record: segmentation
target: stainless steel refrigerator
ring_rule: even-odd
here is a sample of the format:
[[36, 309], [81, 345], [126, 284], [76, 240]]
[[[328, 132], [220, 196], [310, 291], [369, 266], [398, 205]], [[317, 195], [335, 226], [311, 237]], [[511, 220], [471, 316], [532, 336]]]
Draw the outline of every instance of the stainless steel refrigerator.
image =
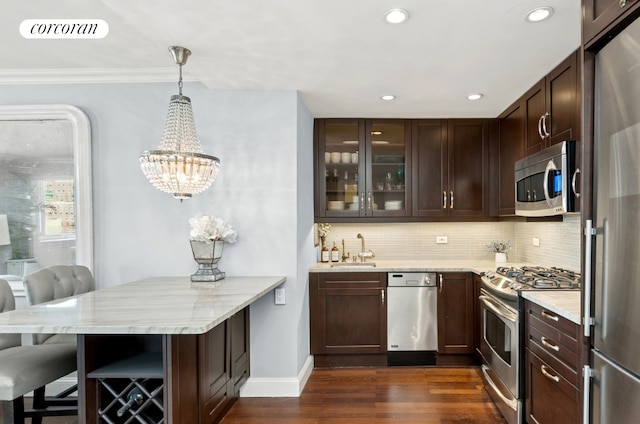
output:
[[589, 310], [589, 301], [585, 301], [585, 318], [594, 324], [585, 326], [585, 334], [591, 337], [591, 364], [585, 367], [585, 423], [640, 423], [640, 19], [637, 19], [596, 54], [595, 120], [594, 143], [594, 189], [593, 222], [587, 221], [586, 263], [585, 273], [592, 271], [591, 284], [586, 284], [584, 293], [592, 299], [593, 311]]

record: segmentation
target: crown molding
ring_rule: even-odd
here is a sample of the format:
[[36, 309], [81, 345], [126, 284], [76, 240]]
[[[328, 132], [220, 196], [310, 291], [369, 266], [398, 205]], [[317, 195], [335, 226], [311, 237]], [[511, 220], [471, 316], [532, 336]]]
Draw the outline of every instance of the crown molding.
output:
[[[110, 83], [144, 83], [177, 82], [178, 74], [175, 67], [165, 68], [119, 68], [115, 69], [97, 68], [25, 69], [0, 69], [0, 84], [87, 84]], [[197, 79], [185, 72], [182, 79], [187, 82], [197, 81]]]

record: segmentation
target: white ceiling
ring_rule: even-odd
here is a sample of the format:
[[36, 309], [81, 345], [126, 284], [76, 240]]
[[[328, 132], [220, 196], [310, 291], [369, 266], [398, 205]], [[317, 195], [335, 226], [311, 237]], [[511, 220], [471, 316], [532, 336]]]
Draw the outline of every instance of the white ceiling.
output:
[[[199, 81], [210, 89], [297, 89], [314, 117], [380, 117], [395, 118], [472, 117], [495, 117], [563, 59], [580, 46], [581, 0], [191, 0], [187, 1], [171, 0], [0, 0], [0, 38], [3, 50], [0, 60], [0, 83], [53, 82], [177, 81], [177, 68], [166, 48], [171, 45], [181, 45], [191, 49], [192, 55], [184, 68], [185, 80]], [[18, 28], [23, 19], [68, 18], [102, 19], [110, 25], [108, 37], [97, 40], [35, 40], [21, 38]], [[535, 24], [526, 22], [523, 17], [528, 10], [541, 5], [552, 6], [555, 12], [550, 20]], [[409, 11], [410, 19], [400, 26], [383, 22], [382, 12], [398, 6]], [[465, 96], [472, 92], [485, 93], [482, 100], [471, 102]], [[389, 93], [397, 95], [396, 101], [384, 102], [379, 97]]]

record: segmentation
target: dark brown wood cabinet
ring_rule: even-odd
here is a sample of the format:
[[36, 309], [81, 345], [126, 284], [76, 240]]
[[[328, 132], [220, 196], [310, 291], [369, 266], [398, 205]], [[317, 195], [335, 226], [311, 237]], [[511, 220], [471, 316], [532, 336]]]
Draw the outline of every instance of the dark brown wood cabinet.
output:
[[581, 423], [582, 397], [580, 388], [581, 372], [581, 353], [582, 337], [580, 326], [553, 312], [549, 311], [537, 304], [526, 300], [525, 305], [525, 335], [526, 343], [525, 366], [525, 404], [527, 421], [531, 423]]
[[386, 365], [387, 338], [386, 273], [364, 272], [329, 272], [325, 273], [310, 273], [310, 301], [311, 353], [315, 355], [315, 366], [348, 365]]
[[249, 308], [245, 308], [207, 333], [198, 336], [198, 351], [200, 368], [200, 392], [201, 418], [206, 418], [200, 422], [214, 423], [221, 421], [228, 410], [238, 398], [241, 385], [248, 379], [249, 373]]
[[525, 106], [521, 100], [518, 100], [499, 116], [498, 157], [498, 173], [497, 184], [498, 216], [515, 215], [515, 188], [514, 165], [516, 161], [524, 157], [524, 114]]
[[414, 217], [482, 217], [488, 215], [489, 159], [489, 119], [454, 119], [452, 120], [417, 120], [413, 122], [412, 160], [413, 164], [413, 196], [412, 200]]
[[545, 77], [530, 89], [523, 97], [523, 103], [525, 118], [525, 155], [529, 155], [552, 145], [566, 140], [579, 138], [580, 130], [581, 114], [580, 103], [578, 50], [564, 60]]
[[[148, 387], [161, 387], [159, 397], [147, 408], [152, 416], [149, 422], [181, 423], [219, 423], [238, 397], [240, 387], [249, 375], [249, 306], [242, 310], [204, 334], [126, 335], [78, 335], [78, 376], [81, 408], [86, 414], [80, 417], [80, 421], [88, 424], [103, 422], [106, 418], [120, 423], [115, 411], [123, 405], [116, 400], [116, 395], [126, 400], [134, 380], [142, 384], [154, 384]], [[99, 418], [98, 414], [104, 414], [104, 418]]]
[[473, 274], [474, 283], [473, 288], [474, 292], [473, 297], [474, 306], [473, 339], [474, 353], [479, 363], [482, 361], [481, 347], [480, 347], [482, 335], [482, 311], [480, 303], [480, 291], [482, 284], [481, 275]]
[[315, 217], [321, 217], [326, 221], [361, 221], [395, 219], [409, 216], [411, 211], [411, 166], [410, 155], [411, 129], [410, 120], [396, 119], [315, 119], [314, 125], [315, 169]]
[[475, 307], [473, 274], [465, 272], [438, 273], [438, 298], [437, 302], [438, 314], [438, 354], [474, 354], [474, 313]]
[[635, 18], [634, 13], [639, 10], [640, 3], [636, 0], [583, 0], [583, 45], [589, 46], [600, 41], [605, 40], [609, 37], [615, 35], [610, 32], [613, 29], [625, 20]]

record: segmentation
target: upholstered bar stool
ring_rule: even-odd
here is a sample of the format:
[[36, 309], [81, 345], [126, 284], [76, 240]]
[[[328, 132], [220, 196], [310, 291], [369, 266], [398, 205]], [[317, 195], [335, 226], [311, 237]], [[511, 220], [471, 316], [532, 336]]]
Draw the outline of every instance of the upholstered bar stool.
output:
[[[35, 391], [56, 380], [75, 371], [77, 367], [76, 350], [75, 345], [67, 343], [62, 343], [42, 345], [21, 345], [21, 334], [0, 334], [0, 403], [2, 407], [3, 423], [8, 424], [23, 424], [26, 417], [31, 417], [33, 422], [41, 422], [41, 417], [57, 415], [77, 415], [77, 406], [66, 406], [47, 408], [35, 408], [25, 410], [23, 397], [27, 392]], [[0, 313], [15, 309], [15, 299], [8, 283], [0, 278]]]
[[[27, 303], [33, 305], [60, 299], [88, 292], [94, 290], [94, 279], [91, 272], [87, 267], [79, 265], [56, 265], [39, 270], [24, 277], [24, 285], [26, 293]], [[66, 343], [77, 343], [77, 336], [74, 334], [33, 334], [33, 344]]]
[[[87, 267], [79, 265], [55, 265], [34, 272], [24, 277], [24, 284], [28, 305], [34, 305], [85, 293], [94, 290], [94, 279], [91, 272]], [[50, 397], [45, 396], [45, 387], [40, 388], [34, 392], [33, 404], [35, 408], [47, 408], [52, 406], [71, 405], [77, 405], [77, 399], [68, 397], [77, 391], [77, 384], [70, 388]], [[74, 334], [33, 334], [33, 345], [44, 345], [65, 344], [72, 345], [75, 351], [78, 337]], [[32, 424], [40, 424], [39, 420], [35, 419]]]

